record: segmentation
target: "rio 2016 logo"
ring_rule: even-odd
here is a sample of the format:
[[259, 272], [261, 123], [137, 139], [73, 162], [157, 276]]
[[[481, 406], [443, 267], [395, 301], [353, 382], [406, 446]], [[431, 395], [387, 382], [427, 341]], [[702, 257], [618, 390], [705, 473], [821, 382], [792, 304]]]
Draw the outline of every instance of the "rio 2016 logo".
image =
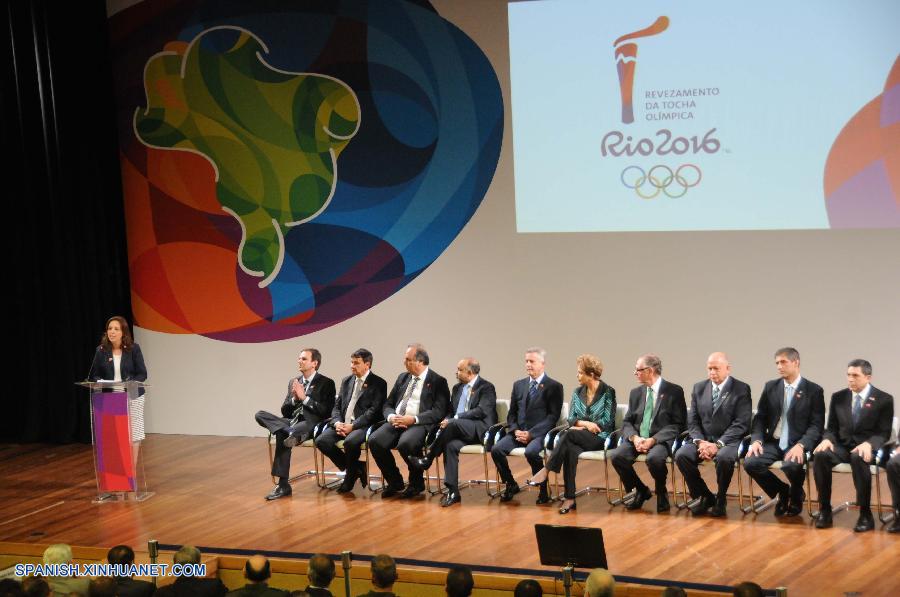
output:
[[[601, 139], [601, 157], [664, 156], [674, 156], [706, 154], [711, 155], [720, 151], [721, 143], [716, 136], [716, 127], [712, 127], [703, 135], [678, 135], [665, 128], [656, 131], [654, 136], [639, 137], [614, 130], [607, 132]], [[683, 164], [675, 169], [663, 164], [654, 166], [647, 172], [637, 165], [627, 166], [620, 174], [621, 183], [644, 199], [652, 199], [662, 193], [671, 198], [682, 197], [690, 188], [697, 187], [702, 177], [700, 167], [694, 164]], [[628, 125], [635, 121], [633, 103], [638, 44], [634, 40], [658, 35], [668, 30], [670, 23], [669, 16], [659, 16], [650, 26], [622, 35], [613, 42], [615, 60], [621, 100], [621, 123]], [[647, 113], [647, 120], [653, 120], [653, 114]], [[696, 107], [692, 100], [689, 107]]]

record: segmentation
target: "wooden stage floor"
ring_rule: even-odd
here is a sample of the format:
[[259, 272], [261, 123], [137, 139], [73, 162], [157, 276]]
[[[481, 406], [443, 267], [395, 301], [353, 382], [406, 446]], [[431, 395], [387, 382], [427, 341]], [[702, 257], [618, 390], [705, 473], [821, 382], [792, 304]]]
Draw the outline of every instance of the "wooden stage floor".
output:
[[[151, 537], [163, 544], [191, 543], [202, 546], [252, 550], [338, 553], [346, 548], [358, 554], [389, 553], [396, 557], [480, 565], [549, 570], [540, 566], [532, 525], [539, 523], [602, 527], [611, 571], [617, 575], [727, 585], [750, 579], [768, 588], [787, 586], [790, 596], [839, 595], [852, 591], [867, 596], [900, 594], [900, 537], [878, 529], [858, 536], [852, 532], [856, 512], [837, 513], [833, 530], [815, 530], [806, 517], [785, 521], [776, 520], [770, 510], [757, 516], [741, 514], [734, 499], [727, 519], [694, 518], [687, 512], [656, 515], [654, 498], [638, 513], [608, 506], [603, 493], [580, 497], [577, 512], [562, 516], [553, 508], [534, 505], [535, 492], [523, 492], [509, 505], [488, 499], [481, 485], [464, 489], [462, 506], [439, 508], [439, 495], [410, 501], [384, 500], [357, 487], [349, 498], [318, 488], [312, 478], [296, 481], [293, 497], [267, 503], [263, 498], [271, 487], [263, 438], [162, 435], [150, 435], [144, 443], [147, 475], [155, 496], [142, 503], [91, 504], [95, 487], [90, 445], [0, 445], [0, 541], [106, 547], [125, 542], [142, 552]], [[580, 468], [579, 486], [602, 484], [602, 466], [586, 463]], [[483, 477], [480, 457], [467, 456], [462, 459], [461, 478]], [[312, 467], [311, 449], [294, 449], [293, 466], [295, 473]], [[852, 491], [849, 476], [840, 475], [835, 484], [835, 503]], [[513, 468], [520, 480], [527, 478], [524, 460]], [[637, 467], [646, 478], [646, 467]]]

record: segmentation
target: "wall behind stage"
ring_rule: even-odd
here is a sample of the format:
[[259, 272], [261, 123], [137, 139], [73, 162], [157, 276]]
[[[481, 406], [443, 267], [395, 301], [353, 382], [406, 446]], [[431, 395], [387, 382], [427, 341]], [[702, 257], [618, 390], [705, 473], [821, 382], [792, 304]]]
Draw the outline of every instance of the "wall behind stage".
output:
[[[259, 409], [278, 410], [300, 348], [313, 345], [324, 352], [322, 372], [338, 380], [348, 372], [349, 352], [363, 345], [375, 353], [374, 371], [392, 381], [401, 370], [405, 344], [419, 340], [429, 349], [434, 369], [451, 379], [457, 359], [467, 354], [479, 358], [485, 375], [506, 396], [514, 379], [522, 376], [523, 348], [537, 343], [548, 350], [548, 373], [564, 382], [568, 394], [574, 386], [575, 357], [584, 351], [598, 354], [606, 366], [604, 378], [619, 391], [621, 402], [635, 382], [631, 373], [637, 355], [650, 350], [662, 356], [665, 377], [686, 387], [705, 376], [705, 358], [711, 350], [725, 350], [731, 357], [734, 375], [750, 383], [756, 397], [765, 380], [775, 377], [771, 352], [782, 345], [793, 345], [801, 351], [803, 374], [831, 391], [843, 387], [846, 361], [859, 356], [874, 364], [873, 384], [900, 396], [900, 308], [900, 233], [896, 230], [811, 230], [801, 231], [520, 234], [516, 232], [506, 1], [452, 0], [433, 3], [439, 13], [466, 33], [487, 56], [498, 76], [505, 112], [502, 144], [496, 171], [482, 202], [450, 246], [414, 280], [386, 300], [341, 323], [299, 338], [263, 343], [232, 343], [194, 335], [161, 333], [139, 328], [135, 332], [147, 359], [152, 386], [146, 421], [150, 432], [229, 435], [262, 435], [252, 416]], [[547, 210], [553, 210], [553, 197], [547, 197]]]

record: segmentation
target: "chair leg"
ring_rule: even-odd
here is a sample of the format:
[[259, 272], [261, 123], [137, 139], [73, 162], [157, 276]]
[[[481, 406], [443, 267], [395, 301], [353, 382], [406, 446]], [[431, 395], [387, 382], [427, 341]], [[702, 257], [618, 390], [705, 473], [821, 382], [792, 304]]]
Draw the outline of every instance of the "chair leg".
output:
[[[270, 471], [274, 460], [274, 455], [272, 445], [272, 436], [270, 432], [267, 439], [268, 457]], [[275, 484], [279, 481], [274, 475], [271, 475], [272, 483]]]

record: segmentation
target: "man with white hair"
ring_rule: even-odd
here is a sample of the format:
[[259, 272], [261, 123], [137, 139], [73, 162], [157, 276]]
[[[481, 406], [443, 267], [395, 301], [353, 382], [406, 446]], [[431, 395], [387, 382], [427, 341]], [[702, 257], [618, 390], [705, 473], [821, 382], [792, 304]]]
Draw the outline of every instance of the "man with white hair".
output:
[[613, 597], [615, 589], [615, 581], [613, 576], [604, 568], [595, 568], [588, 576], [585, 583], [584, 597]]
[[[48, 576], [47, 579], [49, 585], [54, 594], [61, 595], [68, 595], [72, 593], [87, 596], [89, 592], [90, 579], [83, 577], [74, 577]], [[70, 546], [66, 544], [52, 544], [43, 552], [43, 565], [57, 565], [72, 564], [73, 554]]]
[[[563, 386], [545, 374], [546, 351], [538, 346], [525, 350], [525, 366], [527, 377], [517, 381], [513, 385], [507, 422], [507, 434], [492, 446], [491, 454], [505, 487], [500, 497], [500, 502], [508, 502], [520, 491], [508, 463], [508, 454], [518, 447], [525, 447], [525, 457], [532, 469], [532, 474], [536, 474], [544, 465], [542, 455], [544, 436], [558, 423], [563, 401]], [[536, 502], [540, 505], [551, 502], [546, 480], [540, 484], [540, 492]]]

